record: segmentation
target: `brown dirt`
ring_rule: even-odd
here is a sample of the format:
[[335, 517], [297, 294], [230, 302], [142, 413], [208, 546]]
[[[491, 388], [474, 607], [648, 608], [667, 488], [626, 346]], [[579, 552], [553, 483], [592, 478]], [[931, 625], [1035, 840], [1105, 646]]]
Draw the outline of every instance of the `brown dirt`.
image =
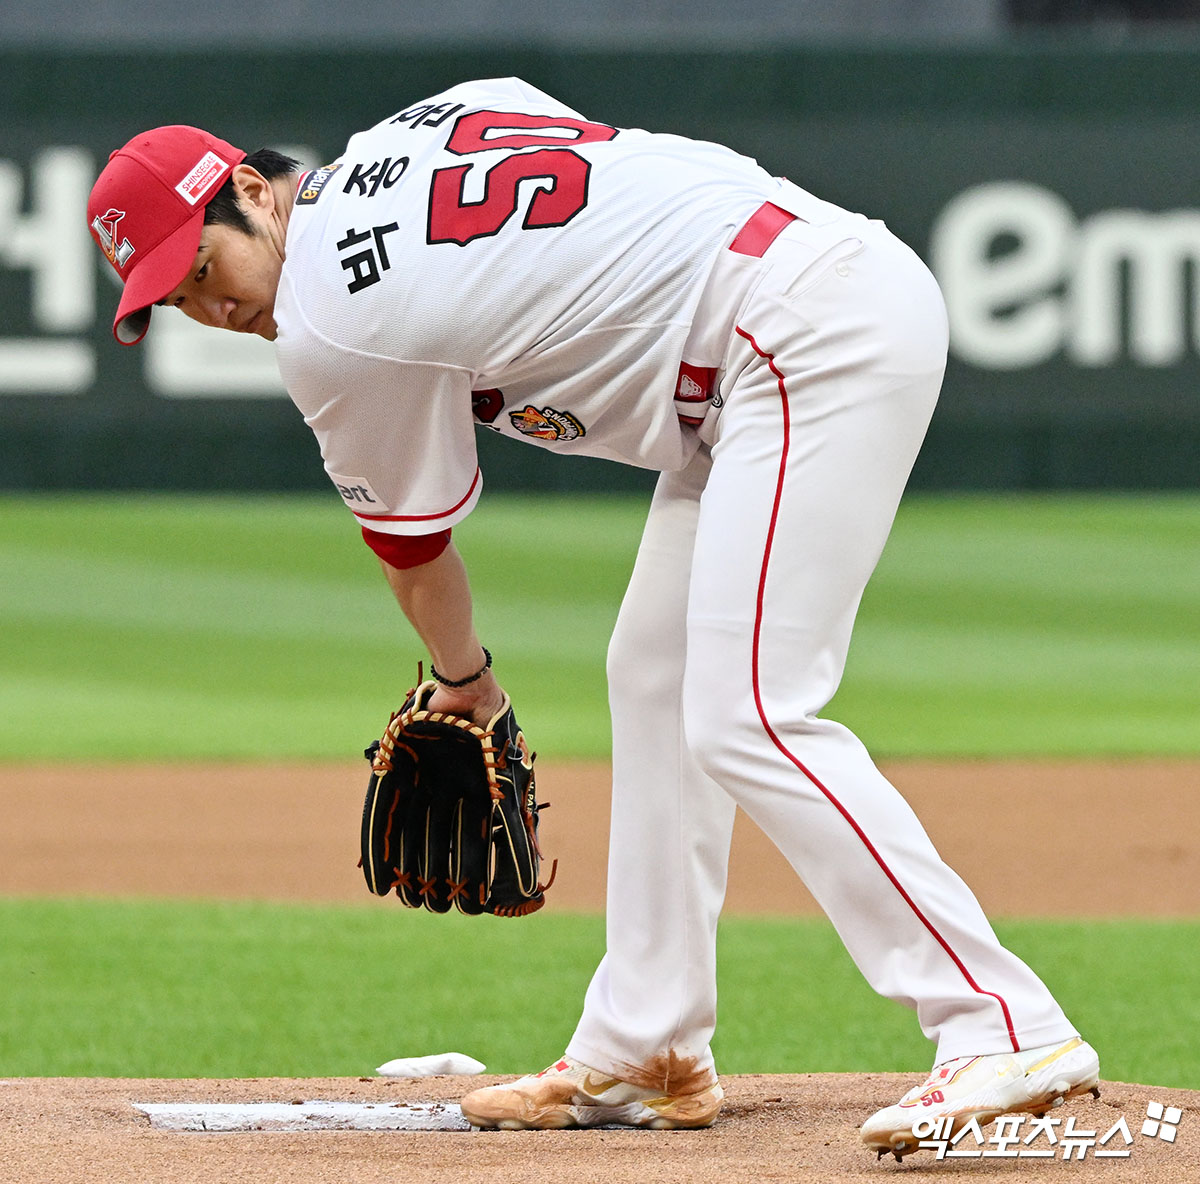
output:
[[[1113, 1082], [1104, 1083], [1101, 1101], [1086, 1099], [1068, 1104], [1077, 1128], [1102, 1136], [1124, 1115], [1133, 1140], [1128, 1159], [1106, 1162], [1088, 1152], [1084, 1160], [1009, 1158], [938, 1160], [932, 1151], [918, 1152], [898, 1164], [890, 1158], [880, 1161], [859, 1145], [854, 1127], [872, 1110], [895, 1100], [910, 1082], [899, 1075], [742, 1076], [726, 1078], [727, 1106], [714, 1128], [696, 1132], [602, 1131], [534, 1132], [364, 1132], [195, 1134], [155, 1131], [130, 1102], [456, 1099], [465, 1090], [495, 1078], [432, 1078], [416, 1082], [337, 1080], [180, 1081], [32, 1079], [0, 1084], [0, 1180], [7, 1184], [463, 1184], [676, 1184], [686, 1181], [756, 1184], [766, 1182], [883, 1181], [917, 1177], [1023, 1181], [1116, 1179], [1178, 1184], [1194, 1181], [1200, 1140], [1200, 1091], [1159, 1090]], [[1185, 1109], [1174, 1145], [1140, 1135], [1148, 1101], [1154, 1099]], [[1048, 1148], [1044, 1136], [1031, 1146]]]
[[[153, 1131], [132, 1101], [448, 1099], [492, 1079], [179, 1081], [28, 1079], [0, 1082], [0, 1184], [209, 1181], [423, 1184], [527, 1184], [566, 1180], [620, 1184], [852, 1180], [968, 1173], [972, 1179], [1087, 1177], [1103, 1172], [1165, 1184], [1195, 1179], [1200, 1136], [1200, 1093], [1106, 1082], [1102, 1099], [1071, 1103], [1078, 1127], [1104, 1132], [1123, 1114], [1135, 1139], [1129, 1160], [937, 1159], [929, 1152], [878, 1164], [858, 1145], [854, 1129], [870, 1111], [893, 1100], [912, 1080], [898, 1075], [737, 1076], [724, 1079], [729, 1101], [716, 1127], [702, 1132], [366, 1133], [191, 1135]], [[340, 901], [374, 907], [355, 864], [364, 770], [360, 764], [294, 766], [76, 767], [27, 766], [0, 768], [0, 894], [108, 894]], [[884, 769], [912, 803], [947, 861], [964, 873], [991, 916], [1196, 916], [1200, 905], [1200, 761], [1024, 762], [891, 762]], [[544, 846], [561, 861], [549, 908], [588, 911], [602, 907], [608, 809], [606, 768], [541, 762], [538, 784], [553, 806], [544, 816]], [[737, 913], [808, 913], [816, 907], [774, 848], [744, 817], [736, 830], [727, 910]], [[1176, 1143], [1139, 1134], [1149, 1099], [1185, 1109]]]
[[[34, 766], [0, 767], [0, 894], [110, 894], [337, 901], [377, 907], [356, 867], [365, 764], [330, 765]], [[883, 768], [917, 811], [946, 861], [962, 873], [991, 916], [1196, 916], [1200, 902], [1200, 760], [1092, 762], [890, 762]], [[542, 760], [538, 764], [540, 796], [552, 803], [543, 816], [543, 847], [561, 862], [548, 907], [560, 910], [602, 909], [608, 822], [608, 769], [602, 764], [555, 764]], [[812, 913], [817, 907], [771, 843], [746, 818], [738, 817], [726, 910], [733, 913]]]

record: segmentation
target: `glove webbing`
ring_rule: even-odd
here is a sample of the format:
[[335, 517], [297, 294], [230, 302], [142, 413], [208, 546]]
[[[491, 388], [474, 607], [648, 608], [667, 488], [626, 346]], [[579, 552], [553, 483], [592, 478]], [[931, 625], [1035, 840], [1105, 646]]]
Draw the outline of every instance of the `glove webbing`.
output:
[[[422, 719], [434, 723], [451, 724], [478, 738], [483, 756], [489, 791], [494, 801], [504, 797], [503, 791], [499, 788], [496, 770], [506, 768], [506, 759], [490, 741], [494, 738], [494, 731], [482, 729], [469, 720], [452, 714], [425, 712]], [[416, 753], [407, 745], [400, 742], [400, 735], [412, 735], [405, 730], [403, 712], [393, 714], [372, 759], [372, 770], [377, 774], [393, 771], [392, 760], [397, 743], [416, 760]]]

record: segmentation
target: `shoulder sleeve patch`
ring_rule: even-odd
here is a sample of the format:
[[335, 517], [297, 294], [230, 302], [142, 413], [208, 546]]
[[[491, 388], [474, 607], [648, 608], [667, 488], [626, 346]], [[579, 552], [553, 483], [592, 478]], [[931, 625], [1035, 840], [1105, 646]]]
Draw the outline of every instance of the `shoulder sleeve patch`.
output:
[[386, 513], [389, 507], [375, 492], [365, 478], [331, 473], [329, 475], [341, 497], [348, 507], [362, 513]]
[[317, 169], [305, 175], [301, 179], [296, 198], [296, 205], [315, 204], [329, 180], [342, 166], [341, 161]]

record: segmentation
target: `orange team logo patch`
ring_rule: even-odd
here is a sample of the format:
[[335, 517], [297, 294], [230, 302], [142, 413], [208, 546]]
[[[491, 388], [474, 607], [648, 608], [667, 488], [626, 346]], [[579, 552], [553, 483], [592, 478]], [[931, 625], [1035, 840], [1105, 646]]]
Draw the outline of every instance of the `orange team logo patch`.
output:
[[567, 441], [582, 437], [586, 434], [585, 429], [578, 419], [569, 413], [550, 408], [537, 409], [530, 404], [521, 410], [508, 413], [515, 429], [527, 436], [550, 441]]

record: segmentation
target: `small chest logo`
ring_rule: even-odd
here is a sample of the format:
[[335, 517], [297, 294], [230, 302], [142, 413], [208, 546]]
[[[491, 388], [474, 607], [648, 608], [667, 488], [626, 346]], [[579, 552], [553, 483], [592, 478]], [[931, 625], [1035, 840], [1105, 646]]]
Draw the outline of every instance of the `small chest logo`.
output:
[[118, 224], [125, 216], [125, 211], [110, 208], [105, 214], [95, 216], [92, 227], [106, 256], [114, 266], [123, 269], [136, 249], [125, 239], [117, 242]]
[[586, 433], [584, 426], [570, 413], [546, 407], [540, 410], [528, 404], [523, 410], [510, 412], [509, 416], [514, 428], [523, 434], [534, 438], [551, 441], [568, 441], [583, 437]]

